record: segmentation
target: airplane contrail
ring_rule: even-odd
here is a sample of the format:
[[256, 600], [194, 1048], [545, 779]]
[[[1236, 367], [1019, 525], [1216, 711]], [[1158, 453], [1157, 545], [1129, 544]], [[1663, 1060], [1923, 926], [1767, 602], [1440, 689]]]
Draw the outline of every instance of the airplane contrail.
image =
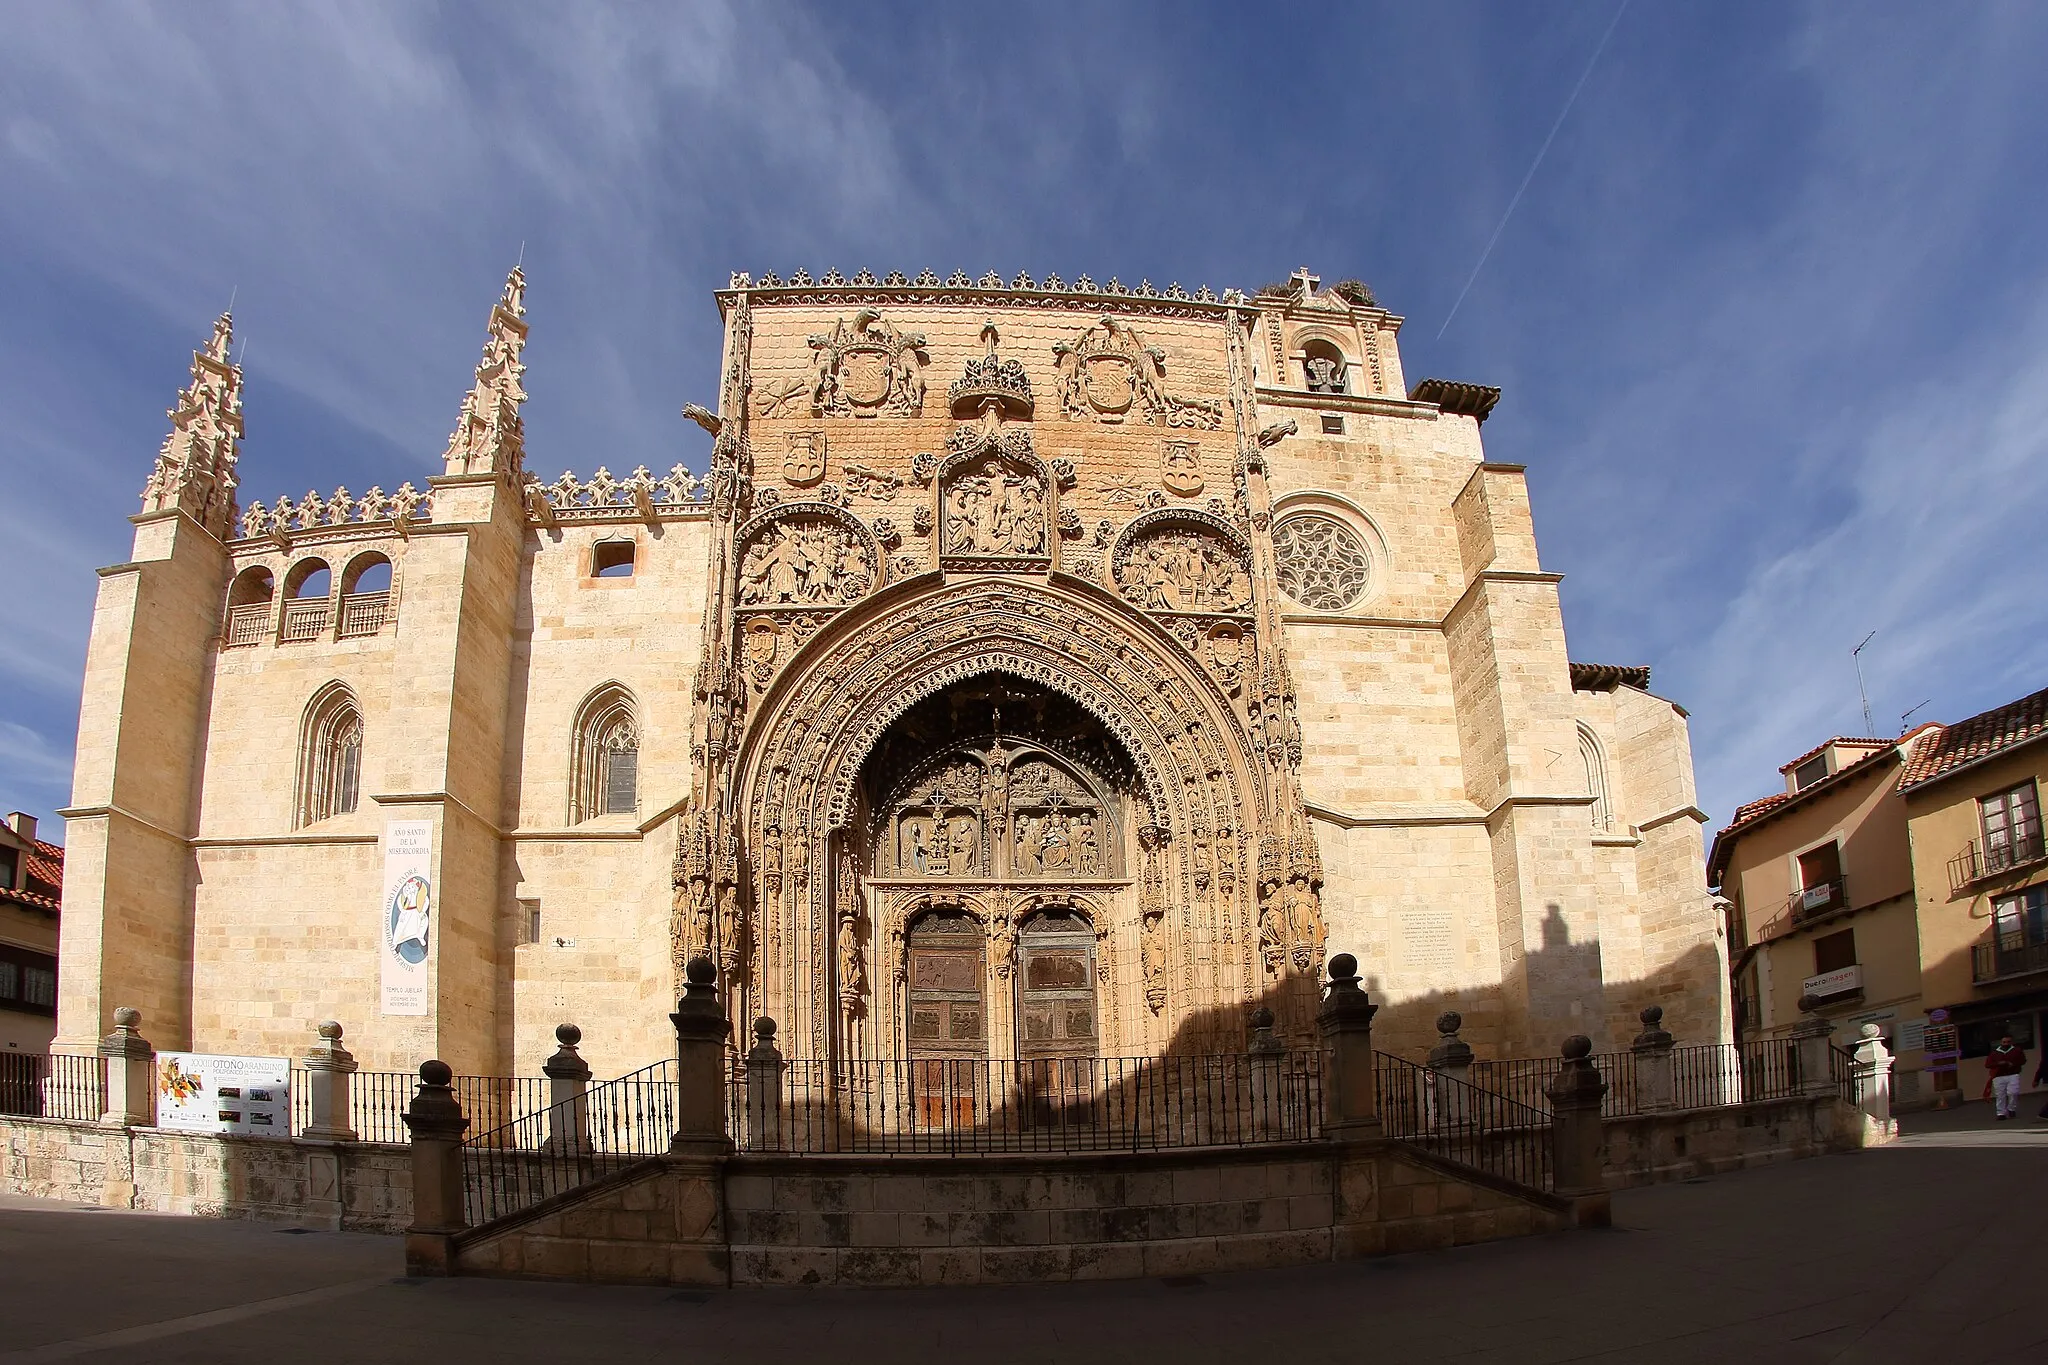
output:
[[1608, 43], [1631, 0], [1622, 0], [1620, 4], [1559, 113], [1461, 291], [1439, 330], [1436, 339], [1441, 339], [1486, 262]]

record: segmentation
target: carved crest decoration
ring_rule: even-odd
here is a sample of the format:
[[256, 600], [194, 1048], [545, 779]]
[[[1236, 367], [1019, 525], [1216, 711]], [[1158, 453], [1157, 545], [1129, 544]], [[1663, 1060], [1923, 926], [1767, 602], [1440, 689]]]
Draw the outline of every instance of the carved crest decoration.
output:
[[1169, 395], [1163, 387], [1166, 355], [1162, 348], [1148, 344], [1139, 334], [1111, 314], [1104, 314], [1100, 322], [1053, 346], [1058, 378], [1057, 399], [1065, 418], [1120, 423], [1134, 416], [1139, 421], [1173, 427], [1215, 430], [1221, 426], [1221, 404]]
[[831, 333], [810, 335], [808, 344], [815, 354], [811, 393], [811, 409], [819, 415], [872, 417], [884, 413], [912, 417], [922, 413], [925, 391], [925, 339], [922, 333], [900, 332], [871, 308], [860, 308], [849, 318], [841, 318]]

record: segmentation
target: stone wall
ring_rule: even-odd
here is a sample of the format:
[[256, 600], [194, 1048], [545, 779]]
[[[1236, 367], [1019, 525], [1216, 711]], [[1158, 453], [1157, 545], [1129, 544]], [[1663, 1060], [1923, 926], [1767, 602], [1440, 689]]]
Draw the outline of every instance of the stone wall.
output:
[[1610, 1190], [1629, 1189], [1882, 1144], [1889, 1136], [1871, 1130], [1861, 1111], [1832, 1095], [1759, 1101], [1741, 1105], [1628, 1116], [1604, 1121], [1606, 1183]]
[[894, 1286], [1126, 1278], [1277, 1266], [1451, 1246], [1556, 1229], [1566, 1218], [1559, 1200], [1492, 1189], [1387, 1141], [1145, 1154], [905, 1157], [741, 1157], [718, 1163], [652, 1162], [587, 1196], [459, 1241], [458, 1273], [677, 1284]]
[[0, 1116], [0, 1140], [5, 1140], [4, 1188], [11, 1193], [107, 1207], [201, 1216], [283, 1222], [304, 1227], [395, 1233], [403, 1230], [412, 1217], [410, 1152], [406, 1147], [380, 1144], [334, 1144], [105, 1127], [94, 1123]]

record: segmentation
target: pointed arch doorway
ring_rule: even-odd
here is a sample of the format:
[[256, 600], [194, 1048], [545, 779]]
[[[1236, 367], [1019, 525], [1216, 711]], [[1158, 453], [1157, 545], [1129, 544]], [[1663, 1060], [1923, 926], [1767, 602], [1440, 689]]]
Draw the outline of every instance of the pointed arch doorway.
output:
[[897, 1054], [921, 1063], [978, 1059], [1053, 1060], [1095, 1057], [1110, 1038], [1110, 967], [1102, 945], [1133, 894], [1135, 766], [1105, 725], [1072, 700], [1034, 682], [995, 673], [966, 680], [923, 700], [890, 726], [862, 766], [856, 829], [870, 922], [901, 926], [885, 943], [897, 959], [881, 977], [901, 984], [898, 999], [886, 1003]]

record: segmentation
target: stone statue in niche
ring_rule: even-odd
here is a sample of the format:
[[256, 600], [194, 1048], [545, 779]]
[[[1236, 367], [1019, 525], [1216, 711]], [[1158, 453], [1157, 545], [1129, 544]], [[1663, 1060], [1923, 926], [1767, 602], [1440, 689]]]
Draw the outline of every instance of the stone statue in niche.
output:
[[1250, 601], [1250, 581], [1239, 555], [1212, 533], [1174, 528], [1144, 535], [1130, 546], [1118, 571], [1119, 584], [1126, 599], [1145, 609], [1180, 611], [1235, 611], [1244, 609]]
[[842, 916], [839, 925], [837, 944], [840, 997], [842, 1008], [850, 1012], [858, 1008], [868, 989], [866, 964], [859, 940], [855, 918]]
[[850, 529], [825, 517], [786, 517], [776, 521], [752, 537], [740, 560], [738, 601], [742, 606], [841, 605], [865, 595], [873, 580], [873, 564], [869, 550]]
[[925, 395], [923, 334], [899, 332], [871, 308], [861, 308], [849, 319], [841, 318], [831, 333], [810, 335], [808, 344], [815, 354], [811, 387], [811, 408], [819, 415], [872, 417], [885, 412], [906, 417], [921, 414]]
[[1046, 522], [1043, 490], [1037, 477], [1016, 472], [999, 460], [991, 459], [954, 479], [946, 490], [943, 549], [949, 554], [1038, 556], [1046, 553]]

